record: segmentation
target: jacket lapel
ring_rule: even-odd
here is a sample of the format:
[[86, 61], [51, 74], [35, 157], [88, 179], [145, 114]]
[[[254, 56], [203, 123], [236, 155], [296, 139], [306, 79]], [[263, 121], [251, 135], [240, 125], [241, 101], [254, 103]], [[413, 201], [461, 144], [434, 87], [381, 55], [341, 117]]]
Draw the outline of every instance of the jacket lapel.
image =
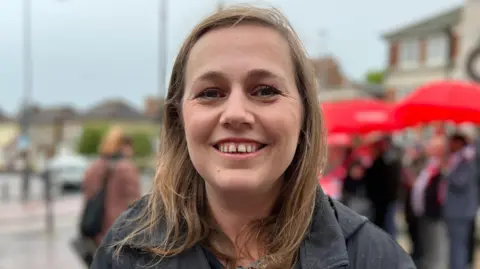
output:
[[302, 269], [315, 269], [338, 268], [342, 268], [348, 266], [348, 256], [345, 238], [334, 211], [333, 206], [328, 197], [320, 189], [317, 191], [315, 209], [310, 230], [300, 249], [300, 263]]

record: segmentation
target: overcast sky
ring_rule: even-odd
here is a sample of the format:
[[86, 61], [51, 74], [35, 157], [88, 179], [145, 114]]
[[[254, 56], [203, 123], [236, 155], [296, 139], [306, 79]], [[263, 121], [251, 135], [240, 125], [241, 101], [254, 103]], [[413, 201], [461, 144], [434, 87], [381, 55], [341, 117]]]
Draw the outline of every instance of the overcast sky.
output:
[[[157, 94], [157, 56], [158, 2], [163, 0], [32, 0], [32, 39], [34, 59], [34, 79], [33, 100], [43, 105], [73, 104], [81, 108], [85, 108], [105, 98], [120, 97], [138, 106], [142, 105], [144, 96]], [[298, 32], [311, 56], [317, 56], [327, 52], [337, 57], [346, 75], [354, 79], [362, 79], [365, 72], [371, 68], [382, 68], [386, 61], [386, 46], [380, 37], [382, 33], [423, 17], [461, 4], [463, 0], [405, 0], [401, 1], [369, 0], [270, 0], [265, 2], [284, 11]], [[22, 0], [0, 0], [0, 109], [12, 114], [18, 109], [22, 96]], [[168, 16], [168, 73], [179, 46], [194, 24], [215, 9], [216, 0], [170, 0]], [[226, 0], [226, 3], [245, 3], [245, 1]], [[321, 39], [322, 31], [327, 34]]]

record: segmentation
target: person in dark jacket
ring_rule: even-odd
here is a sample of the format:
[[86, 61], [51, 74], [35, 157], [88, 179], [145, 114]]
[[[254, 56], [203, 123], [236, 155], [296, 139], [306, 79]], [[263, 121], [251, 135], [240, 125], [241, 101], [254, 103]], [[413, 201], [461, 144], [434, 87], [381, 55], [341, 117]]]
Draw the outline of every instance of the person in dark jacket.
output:
[[348, 168], [347, 173], [344, 179], [343, 178], [344, 183], [342, 193], [342, 203], [357, 213], [368, 218], [372, 218], [372, 205], [370, 201], [367, 196], [365, 182], [364, 178], [365, 168], [364, 164], [360, 160], [356, 160], [351, 162]]
[[423, 252], [420, 236], [420, 217], [413, 212], [412, 204], [411, 191], [414, 184], [420, 173], [425, 166], [427, 160], [424, 148], [419, 146], [416, 146], [411, 148], [406, 157], [406, 161], [403, 173], [403, 185], [405, 194], [403, 199], [404, 205], [404, 211], [405, 221], [407, 225], [408, 233], [411, 243], [410, 254], [417, 265], [422, 260]]
[[401, 179], [401, 159], [397, 150], [391, 147], [390, 139], [386, 137], [382, 137], [382, 138], [373, 143], [373, 162], [371, 166], [366, 169], [364, 178], [366, 186], [367, 194], [373, 205], [374, 211], [373, 223], [387, 232], [394, 235], [389, 218], [392, 217], [390, 210], [395, 206], [400, 185]]
[[362, 217], [329, 198], [320, 188], [318, 178], [326, 157], [322, 117], [317, 95], [317, 83], [308, 58], [288, 20], [278, 10], [243, 6], [226, 8], [211, 15], [196, 26], [183, 44], [174, 64], [165, 106], [158, 167], [151, 192], [121, 216], [110, 230], [95, 257], [92, 269], [138, 269], [142, 268], [163, 269], [209, 268], [324, 269], [328, 268], [373, 269], [387, 268], [406, 269], [416, 268], [411, 259], [393, 239]]
[[447, 227], [449, 240], [450, 254], [450, 269], [461, 269], [466, 268], [468, 264], [469, 248], [471, 232], [471, 226], [477, 213], [478, 205], [478, 188], [475, 176], [477, 171], [475, 164], [475, 150], [469, 145], [465, 134], [458, 132], [450, 137], [449, 143], [451, 155], [447, 167], [443, 173], [447, 183], [447, 188], [446, 197], [443, 214]]

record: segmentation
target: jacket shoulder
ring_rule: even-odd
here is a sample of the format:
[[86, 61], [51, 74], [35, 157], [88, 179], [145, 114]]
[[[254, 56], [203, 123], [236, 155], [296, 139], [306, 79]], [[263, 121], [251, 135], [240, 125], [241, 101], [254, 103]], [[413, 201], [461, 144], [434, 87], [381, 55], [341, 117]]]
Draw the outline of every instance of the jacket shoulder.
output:
[[351, 268], [379, 269], [383, 268], [402, 269], [417, 269], [410, 257], [396, 241], [389, 235], [369, 221], [364, 217], [359, 215], [340, 203], [335, 202], [335, 206], [338, 216], [338, 220], [346, 241], [348, 255]]
[[353, 265], [352, 268], [361, 268], [378, 269], [382, 268], [403, 269], [416, 269], [415, 265], [408, 254], [404, 250], [392, 237], [381, 230], [373, 224], [368, 222], [347, 240], [347, 249], [349, 256], [350, 264]]

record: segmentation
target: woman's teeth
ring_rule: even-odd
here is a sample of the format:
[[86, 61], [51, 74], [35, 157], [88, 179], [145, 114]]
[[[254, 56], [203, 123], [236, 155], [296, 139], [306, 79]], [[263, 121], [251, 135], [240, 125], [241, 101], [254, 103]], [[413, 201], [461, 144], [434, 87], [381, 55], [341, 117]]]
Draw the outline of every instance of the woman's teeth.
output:
[[225, 143], [218, 145], [219, 152], [220, 151], [226, 153], [250, 153], [255, 152], [260, 148], [260, 144], [248, 143]]

